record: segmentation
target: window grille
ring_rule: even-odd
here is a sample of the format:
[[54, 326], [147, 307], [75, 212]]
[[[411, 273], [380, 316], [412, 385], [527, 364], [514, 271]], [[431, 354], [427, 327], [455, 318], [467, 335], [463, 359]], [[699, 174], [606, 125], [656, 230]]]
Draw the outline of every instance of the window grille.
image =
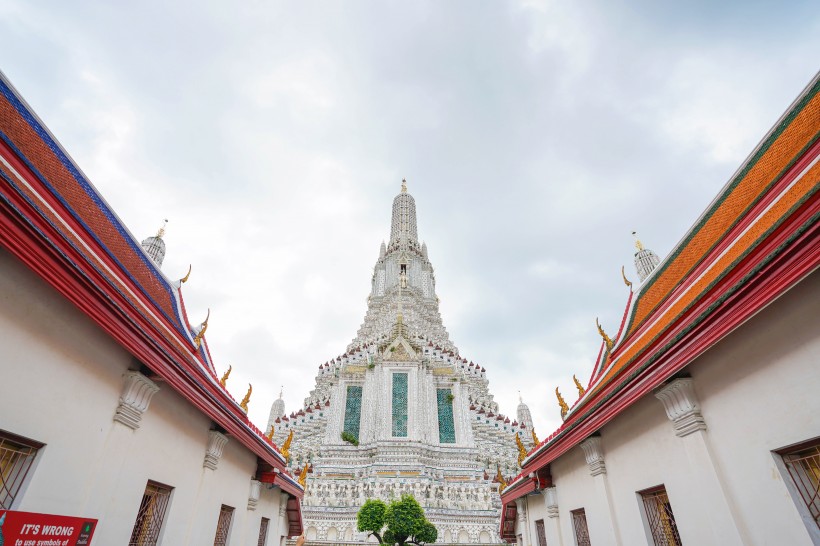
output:
[[655, 546], [681, 546], [682, 544], [668, 496], [664, 486], [660, 486], [639, 493], [642, 499], [646, 516], [653, 542]]
[[591, 546], [585, 512], [585, 509], [582, 508], [571, 511], [573, 525], [577, 546]]
[[226, 546], [229, 534], [234, 508], [226, 505], [222, 505], [220, 511], [218, 523], [214, 542], [214, 546]]
[[37, 452], [44, 445], [0, 430], [0, 509], [10, 509], [31, 467]]
[[269, 523], [270, 519], [262, 517], [261, 520], [260, 528], [257, 546], [266, 546], [267, 542], [267, 536]]
[[358, 441], [360, 428], [362, 390], [362, 386], [347, 386], [347, 393], [344, 422], [344, 432], [351, 433]]
[[147, 485], [141, 502], [128, 546], [156, 546], [167, 510], [172, 488], [158, 483], [149, 481]]
[[808, 445], [804, 445], [781, 454], [786, 467], [793, 482], [815, 523], [820, 529], [820, 439]]
[[439, 443], [456, 443], [455, 435], [453, 411], [453, 404], [451, 399], [452, 395], [451, 389], [437, 389], [438, 422], [439, 430]]
[[547, 541], [545, 531], [544, 519], [540, 519], [535, 521], [537, 535], [538, 539], [538, 546], [547, 546]]
[[408, 373], [394, 373], [392, 379], [392, 437], [408, 437]]

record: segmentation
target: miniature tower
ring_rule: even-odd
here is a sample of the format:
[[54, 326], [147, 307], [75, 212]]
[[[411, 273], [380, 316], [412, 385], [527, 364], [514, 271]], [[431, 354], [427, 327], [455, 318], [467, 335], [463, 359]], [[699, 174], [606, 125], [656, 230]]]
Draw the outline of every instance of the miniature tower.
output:
[[521, 423], [525, 425], [528, 430], [533, 430], [533, 424], [530, 410], [523, 400], [521, 396], [519, 396], [520, 403], [517, 408], [517, 420]]
[[652, 250], [646, 249], [638, 238], [636, 232], [631, 232], [635, 238], [635, 244], [637, 251], [634, 256], [634, 260], [636, 268], [640, 281], [643, 282], [655, 268], [659, 263], [659, 258]]
[[148, 255], [155, 263], [157, 267], [161, 267], [163, 262], [166, 250], [165, 244], [162, 238], [168, 221], [169, 220], [165, 219], [162, 227], [160, 228], [155, 236], [149, 237], [142, 241], [141, 246]]

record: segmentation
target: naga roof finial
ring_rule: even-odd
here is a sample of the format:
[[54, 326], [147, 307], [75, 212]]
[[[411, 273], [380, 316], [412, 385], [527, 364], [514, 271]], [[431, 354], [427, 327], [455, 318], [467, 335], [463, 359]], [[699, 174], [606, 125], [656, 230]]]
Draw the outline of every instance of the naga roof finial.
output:
[[230, 375], [232, 370], [232, 365], [229, 365], [229, 367], [225, 373], [223, 375], [219, 382], [222, 387], [225, 388], [226, 386], [226, 382]]
[[208, 326], [208, 322], [210, 314], [209, 308], [207, 313], [206, 318], [200, 326], [199, 330], [196, 334], [194, 338], [194, 343], [197, 348], [200, 348], [203, 337], [206, 331]]
[[562, 420], [566, 418], [569, 408], [567, 404], [560, 393], [558, 387], [556, 387], [555, 392], [561, 411], [561, 416]]
[[527, 451], [518, 433], [514, 433], [515, 439], [519, 454], [518, 455], [518, 463], [520, 467], [523, 467], [523, 462], [527, 455]]
[[578, 391], [579, 395], [579, 397], [583, 396], [585, 394], [585, 390], [579, 381], [576, 377], [574, 373], [573, 376], [573, 380]]
[[309, 466], [309, 462], [306, 462], [298, 478], [298, 483], [304, 488], [306, 484], [307, 475]]
[[496, 480], [498, 483], [498, 491], [500, 495], [507, 486], [507, 482], [505, 481], [500, 469], [500, 466], [497, 465], [497, 471]]
[[603, 339], [605, 343], [608, 352], [611, 352], [612, 348], [613, 348], [614, 344], [613, 340], [607, 335], [601, 326], [597, 317], [596, 319], [596, 325], [599, 333]]
[[631, 289], [631, 288], [633, 284], [631, 281], [629, 281], [625, 275], [625, 269], [623, 265], [622, 267], [622, 277], [625, 284], [625, 285]]
[[531, 430], [531, 433], [534, 444], [537, 446], [540, 443], [535, 431], [533, 427]]
[[294, 436], [294, 430], [292, 428], [287, 438], [283, 444], [281, 449], [281, 453], [287, 462], [290, 458], [289, 450]]
[[248, 406], [252, 392], [252, 386], [249, 382], [249, 388], [246, 394], [240, 403], [240, 406], [245, 413], [249, 412], [248, 411]]
[[401, 193], [407, 193], [406, 178], [403, 178], [402, 180]]
[[189, 269], [185, 276], [179, 280], [179, 283], [182, 284], [188, 281], [189, 278], [192, 270], [192, 267], [189, 263]]

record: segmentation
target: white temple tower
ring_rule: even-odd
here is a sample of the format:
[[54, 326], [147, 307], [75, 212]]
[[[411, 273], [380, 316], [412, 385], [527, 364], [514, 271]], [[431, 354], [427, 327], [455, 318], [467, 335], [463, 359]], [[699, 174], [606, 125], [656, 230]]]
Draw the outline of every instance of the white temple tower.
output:
[[500, 500], [494, 479], [499, 469], [506, 478], [518, 473], [516, 433], [527, 447], [532, 446], [531, 419], [527, 408], [525, 424], [501, 415], [488, 389], [485, 369], [461, 356], [441, 322], [433, 268], [425, 246], [418, 241], [415, 202], [404, 184], [393, 202], [390, 241], [381, 245], [373, 276], [366, 315], [358, 332], [344, 354], [320, 365], [315, 386], [298, 412], [274, 417], [285, 408], [277, 399], [271, 412], [275, 443], [280, 446], [293, 430], [290, 467], [297, 473], [307, 465], [313, 470], [308, 476], [303, 515], [308, 538], [334, 541], [361, 537], [355, 530], [356, 513], [367, 498], [389, 499], [412, 492], [439, 531], [439, 542], [500, 543], [498, 533]]
[[642, 283], [644, 281], [660, 262], [659, 258], [652, 250], [646, 249], [637, 236], [636, 232], [632, 232], [633, 236], [635, 236], [635, 244], [637, 251], [634, 257], [635, 266], [640, 280]]
[[163, 237], [167, 220], [164, 220], [163, 226], [160, 228], [155, 236], [148, 237], [141, 242], [141, 246], [151, 259], [156, 263], [157, 267], [161, 267], [163, 262], [166, 251], [166, 247], [162, 237]]

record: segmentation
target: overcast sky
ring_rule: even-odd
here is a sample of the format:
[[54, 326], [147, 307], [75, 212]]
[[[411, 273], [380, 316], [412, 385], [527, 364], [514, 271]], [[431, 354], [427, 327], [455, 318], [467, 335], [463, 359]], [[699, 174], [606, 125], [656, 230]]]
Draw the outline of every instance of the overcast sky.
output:
[[238, 400], [252, 381], [251, 417], [261, 428], [282, 384], [288, 412], [295, 410], [312, 386], [318, 365], [343, 352], [362, 321], [380, 241], [389, 237], [391, 203], [404, 176], [417, 203], [419, 232], [435, 268], [443, 320], [462, 355], [484, 366], [502, 412], [514, 416], [520, 389], [542, 438], [561, 423], [552, 390], [558, 385], [570, 403], [576, 398], [571, 374], [587, 381], [600, 344], [595, 317], [614, 335], [628, 296], [619, 271], [623, 264], [634, 281], [632, 230], [663, 258], [820, 67], [820, 15], [813, 2], [510, 1], [309, 2], [113, 2], [0, 0], [0, 67], [139, 240], [153, 234], [167, 217], [165, 274], [175, 280], [194, 267], [183, 294], [193, 323], [212, 310], [207, 339], [218, 371], [234, 366], [228, 387]]

